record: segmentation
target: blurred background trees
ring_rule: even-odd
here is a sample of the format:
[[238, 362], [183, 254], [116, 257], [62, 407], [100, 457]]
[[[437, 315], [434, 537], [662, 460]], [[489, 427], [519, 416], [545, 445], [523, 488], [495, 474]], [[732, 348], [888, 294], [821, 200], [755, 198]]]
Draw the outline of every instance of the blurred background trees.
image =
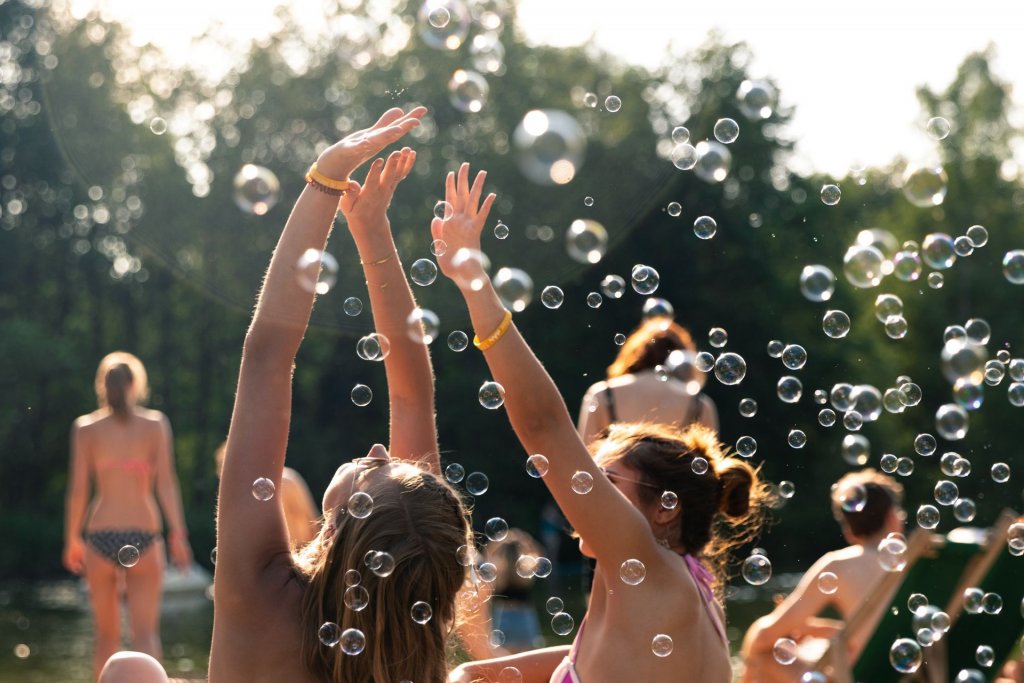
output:
[[[948, 178], [945, 202], [927, 209], [910, 204], [897, 187], [907, 161], [895, 157], [890, 168], [857, 170], [845, 179], [794, 176], [787, 168], [789, 114], [776, 106], [750, 118], [737, 97], [752, 57], [746, 47], [713, 37], [692, 53], [668, 55], [660, 69], [640, 69], [588, 47], [561, 49], [527, 45], [515, 30], [514, 9], [494, 0], [471, 3], [472, 12], [435, 30], [412, 3], [350, 7], [327, 14], [320, 33], [309, 33], [283, 12], [281, 30], [233, 65], [212, 63], [202, 71], [170, 69], [155, 49], [133, 47], [120, 27], [94, 18], [76, 23], [65, 9], [38, 1], [7, 0], [0, 5], [0, 504], [0, 577], [58, 575], [68, 429], [74, 417], [93, 408], [92, 377], [99, 359], [114, 348], [133, 351], [148, 365], [153, 392], [151, 405], [169, 414], [194, 548], [202, 559], [213, 546], [214, 450], [226, 434], [242, 340], [260, 278], [308, 165], [324, 145], [371, 122], [387, 107], [426, 104], [432, 112], [410, 142], [420, 153], [415, 173], [402, 187], [390, 211], [404, 263], [430, 256], [429, 221], [446, 172], [464, 160], [487, 171], [500, 198], [491, 220], [510, 227], [507, 239], [484, 238], [493, 269], [519, 267], [533, 278], [534, 301], [516, 320], [576, 412], [585, 387], [600, 378], [617, 351], [613, 336], [633, 329], [645, 299], [631, 289], [593, 309], [585, 301], [609, 273], [628, 279], [634, 264], [652, 265], [661, 276], [655, 296], [669, 300], [704, 351], [709, 327], [725, 327], [730, 350], [746, 358], [748, 375], [739, 386], [724, 386], [710, 375], [705, 391], [718, 403], [725, 443], [751, 434], [768, 479], [795, 483], [796, 496], [779, 509], [763, 541], [778, 569], [799, 569], [840, 539], [827, 513], [828, 485], [851, 466], [840, 456], [843, 426], [820, 427], [813, 392], [843, 382], [891, 388], [903, 374], [923, 387], [923, 403], [864, 426], [875, 467], [884, 452], [914, 459], [907, 507], [930, 501], [940, 465], [912, 452], [915, 435], [934, 431], [935, 408], [952, 400], [938, 363], [944, 327], [981, 316], [992, 324], [991, 358], [1000, 347], [1021, 355], [1021, 290], [1005, 281], [1000, 263], [1006, 250], [1024, 247], [1024, 189], [1010, 157], [1009, 88], [989, 71], [989, 53], [969, 54], [945, 92], [920, 91], [923, 119], [941, 115], [953, 132], [935, 145]], [[367, 298], [354, 248], [340, 221], [328, 247], [340, 264], [336, 285], [320, 299], [298, 360], [289, 461], [320, 491], [339, 461], [363, 454], [387, 429], [383, 367], [356, 357], [356, 341], [372, 330], [369, 311], [349, 317], [341, 305], [347, 297]], [[444, 340], [452, 329], [472, 333], [455, 289], [443, 280], [415, 290], [421, 305], [439, 314], [442, 332], [433, 347], [443, 459], [489, 475], [490, 491], [474, 500], [479, 520], [496, 515], [535, 532], [547, 491], [523, 473], [525, 457], [501, 412], [482, 409], [475, 392], [487, 375], [478, 353], [449, 351]], [[842, 277], [844, 252], [863, 228], [883, 228], [901, 242], [941, 231], [955, 237], [975, 223], [987, 227], [990, 242], [946, 271], [942, 289], [889, 276], [875, 289], [854, 289]], [[971, 460], [974, 473], [956, 482], [978, 505], [977, 523], [986, 524], [1006, 505], [1020, 506], [1017, 480], [995, 485], [987, 474], [993, 461], [1015, 462], [1019, 440], [1005, 382], [989, 388], [965, 441], [940, 445]], [[519, 166], [530, 153], [544, 160], [543, 142], [518, 150], [514, 131], [533, 109], [565, 111], [578, 128], [552, 131], [584, 149], [569, 173], [540, 185]], [[727, 174], [713, 182], [673, 166], [673, 128], [686, 126], [692, 144], [713, 139], [714, 122], [726, 116], [740, 123]], [[264, 166], [280, 180], [279, 202], [255, 213], [237, 206], [233, 179], [244, 164]], [[566, 254], [565, 231], [579, 217], [601, 222], [608, 234], [608, 251], [596, 265], [580, 264]], [[826, 264], [839, 278], [829, 303], [807, 302], [797, 285], [804, 265]], [[902, 296], [909, 334], [890, 340], [873, 311], [880, 292]], [[764, 351], [772, 338], [806, 347], [807, 367], [792, 372]], [[829, 340], [820, 329], [825, 308], [842, 308], [854, 321], [849, 337]], [[801, 377], [804, 397], [794, 405], [777, 399], [776, 382], [787, 373]], [[566, 303], [552, 311], [536, 300], [547, 284], [562, 287]], [[458, 69], [475, 71], [488, 84], [485, 97], [476, 80], [450, 91], [449, 82]], [[702, 214], [718, 222], [714, 239], [698, 240], [690, 226]], [[367, 407], [353, 406], [348, 392], [360, 381], [376, 394]], [[818, 198], [823, 183], [836, 181], [843, 193], [831, 207]], [[758, 400], [757, 416], [741, 418], [735, 406], [743, 396]], [[795, 427], [809, 437], [802, 450], [786, 444]], [[942, 529], [958, 524], [945, 512]]]

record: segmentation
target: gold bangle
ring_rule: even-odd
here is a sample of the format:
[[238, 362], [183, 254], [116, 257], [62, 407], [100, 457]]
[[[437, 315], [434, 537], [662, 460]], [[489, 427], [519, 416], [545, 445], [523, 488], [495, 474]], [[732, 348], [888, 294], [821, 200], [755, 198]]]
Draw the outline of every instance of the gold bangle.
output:
[[477, 335], [474, 335], [473, 344], [482, 351], [486, 351], [499, 341], [507, 331], [511, 325], [512, 319], [512, 312], [506, 309], [502, 320], [494, 332], [486, 338], [481, 341]]
[[360, 260], [360, 265], [380, 265], [390, 260], [396, 256], [396, 252], [392, 252], [389, 256], [375, 261], [367, 262]]
[[325, 175], [319, 171], [314, 161], [307, 172], [306, 177], [307, 182], [314, 183], [333, 190], [344, 193], [349, 189], [350, 178], [347, 177], [343, 180], [335, 180]]

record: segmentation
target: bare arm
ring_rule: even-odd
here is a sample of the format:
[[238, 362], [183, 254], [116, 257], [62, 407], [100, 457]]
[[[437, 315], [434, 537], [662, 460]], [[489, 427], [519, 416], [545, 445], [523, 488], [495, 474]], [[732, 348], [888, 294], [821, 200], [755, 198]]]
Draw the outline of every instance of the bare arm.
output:
[[174, 465], [173, 450], [173, 441], [170, 423], [166, 416], [160, 414], [157, 433], [156, 458], [156, 492], [167, 528], [171, 561], [180, 569], [185, 570], [191, 565], [192, 555], [187, 539], [187, 529], [183, 511], [179, 482]]
[[492, 659], [466, 663], [459, 666], [449, 676], [449, 683], [497, 683], [502, 670], [511, 667], [518, 669], [522, 676], [522, 683], [547, 683], [555, 669], [564, 658], [569, 654], [570, 646], [559, 646], [535, 650], [514, 655]]
[[69, 476], [65, 502], [65, 543], [62, 562], [71, 573], [80, 574], [84, 569], [85, 550], [81, 535], [84, 517], [89, 497], [89, 481], [88, 458], [81, 434], [79, 420], [72, 425], [70, 437], [70, 451]]
[[[580, 438], [557, 387], [512, 323], [498, 342], [485, 351], [485, 357], [494, 379], [505, 388], [505, 409], [514, 430], [527, 452], [544, 454], [549, 460], [549, 473], [542, 478], [570, 523], [590, 545], [599, 561], [616, 568], [627, 559], [635, 558], [648, 563], [648, 568], [665, 566], [647, 520], [601, 472]], [[454, 207], [454, 215], [448, 220], [435, 219], [432, 225], [433, 236], [447, 241], [448, 251], [439, 259], [443, 272], [457, 282], [466, 301], [474, 328], [479, 338], [486, 339], [498, 328], [506, 312], [498, 296], [480, 267], [473, 278], [464, 278], [465, 270], [454, 268], [452, 259], [462, 249], [479, 250], [481, 230], [494, 198], [491, 194], [480, 204], [484, 173], [479, 174], [471, 190], [468, 179], [468, 164], [463, 164], [457, 178], [449, 174], [446, 191], [447, 201]], [[578, 472], [593, 479], [593, 488], [584, 496], [573, 491], [570, 480]], [[468, 282], [483, 282], [477, 290]]]
[[[296, 274], [298, 259], [309, 249], [323, 250], [338, 206], [337, 198], [307, 185], [295, 205], [274, 251], [244, 345], [236, 398], [228, 439], [224, 467], [220, 483], [217, 523], [218, 557], [216, 572], [231, 578], [217, 583], [216, 603], [243, 604], [262, 588], [261, 579], [275, 558], [288, 557], [289, 547], [280, 496], [260, 501], [252, 493], [254, 480], [264, 477], [280, 488], [290, 419], [292, 367], [312, 310], [314, 294], [300, 285]], [[318, 161], [319, 169], [333, 179], [345, 178], [366, 160], [416, 126], [425, 109], [418, 108], [405, 115], [398, 109], [388, 110], [372, 128], [350, 135], [324, 152]]]
[[827, 556], [818, 560], [803, 576], [797, 586], [790, 595], [769, 614], [755, 621], [746, 635], [743, 646], [744, 655], [769, 652], [779, 638], [808, 633], [813, 630], [816, 624], [814, 617], [831, 602], [831, 598], [819, 590], [817, 586], [819, 575], [829, 567]]
[[344, 196], [341, 203], [362, 262], [376, 331], [386, 337], [390, 344], [390, 352], [384, 359], [388, 388], [390, 423], [389, 453], [393, 457], [427, 463], [434, 474], [441, 474], [435, 420], [434, 379], [427, 345], [410, 335], [408, 321], [416, 305], [394, 242], [386, 211], [397, 185], [411, 172], [416, 154], [408, 147], [389, 155], [386, 162], [380, 158], [374, 161], [362, 186]]

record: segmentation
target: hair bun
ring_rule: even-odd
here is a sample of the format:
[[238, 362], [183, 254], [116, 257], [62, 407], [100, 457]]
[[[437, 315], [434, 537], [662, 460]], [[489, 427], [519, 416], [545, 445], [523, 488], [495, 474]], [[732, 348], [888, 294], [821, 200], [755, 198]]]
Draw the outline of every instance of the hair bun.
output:
[[755, 472], [747, 463], [728, 457], [720, 466], [718, 473], [721, 486], [721, 495], [718, 507], [719, 511], [732, 518], [743, 518], [750, 512], [751, 506], [750, 496], [755, 479]]

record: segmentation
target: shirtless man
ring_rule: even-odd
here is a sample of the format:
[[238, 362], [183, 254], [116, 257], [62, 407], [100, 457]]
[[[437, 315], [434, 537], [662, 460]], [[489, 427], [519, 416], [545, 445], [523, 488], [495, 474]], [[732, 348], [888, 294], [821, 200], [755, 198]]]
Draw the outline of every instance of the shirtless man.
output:
[[[745, 663], [744, 683], [796, 682], [823, 653], [824, 640], [835, 634], [839, 624], [817, 616], [827, 607], [834, 607], [846, 620], [886, 574], [878, 560], [878, 545], [889, 533], [903, 533], [902, 486], [891, 478], [869, 468], [845, 475], [832, 487], [832, 510], [850, 546], [825, 554], [806, 572], [793, 592], [770, 614], [755, 621], [745, 636], [742, 652]], [[774, 644], [781, 638], [791, 638], [798, 643], [798, 660], [790, 665], [781, 665], [773, 656]], [[850, 658], [854, 660], [866, 643], [871, 632], [850, 634]]]

